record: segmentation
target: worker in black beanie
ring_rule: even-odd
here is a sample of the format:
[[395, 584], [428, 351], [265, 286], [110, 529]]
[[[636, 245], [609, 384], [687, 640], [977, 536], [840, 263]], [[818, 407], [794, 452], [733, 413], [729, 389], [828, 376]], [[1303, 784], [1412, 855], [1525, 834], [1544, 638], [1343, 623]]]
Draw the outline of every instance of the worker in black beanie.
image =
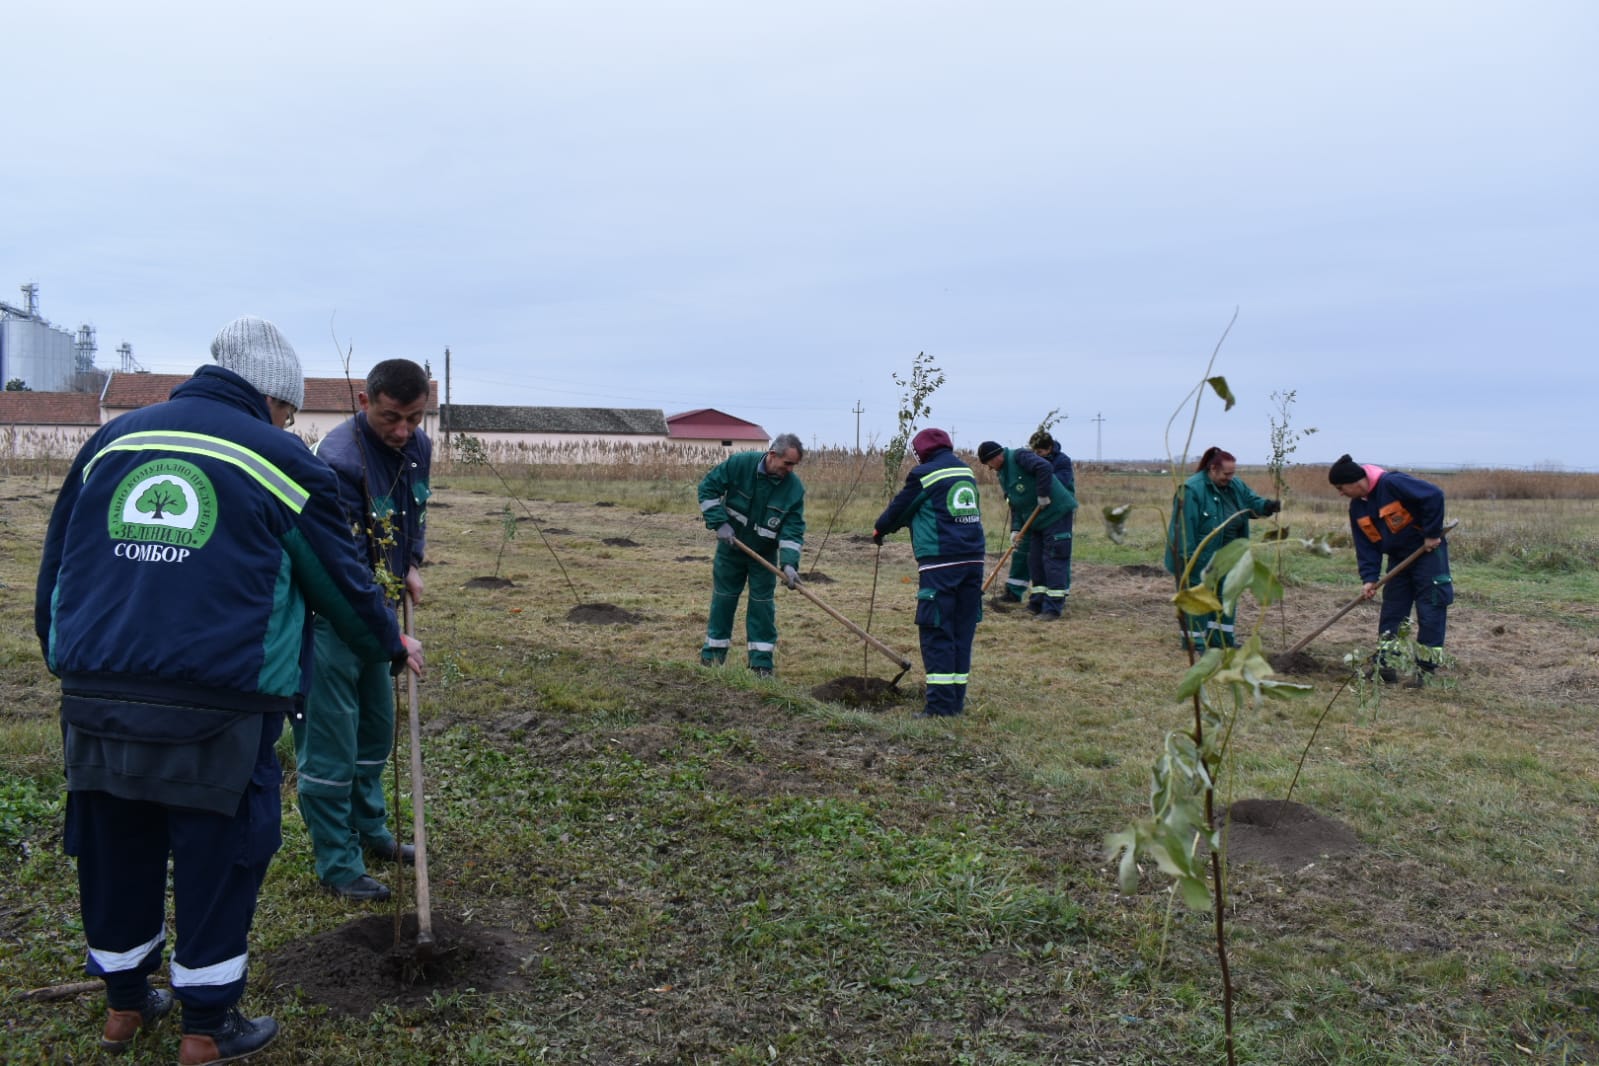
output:
[[[1415, 608], [1419, 674], [1410, 683], [1419, 685], [1436, 670], [1445, 639], [1448, 606], [1455, 600], [1444, 531], [1445, 498], [1441, 489], [1422, 479], [1369, 464], [1358, 464], [1346, 453], [1331, 466], [1328, 479], [1349, 502], [1350, 523], [1364, 599], [1374, 598], [1383, 567], [1382, 558], [1387, 555], [1390, 572], [1396, 563], [1421, 549], [1415, 564], [1392, 576], [1385, 587], [1379, 619], [1379, 640], [1392, 641]], [[1387, 683], [1398, 681], [1398, 663], [1379, 657], [1378, 674]]]

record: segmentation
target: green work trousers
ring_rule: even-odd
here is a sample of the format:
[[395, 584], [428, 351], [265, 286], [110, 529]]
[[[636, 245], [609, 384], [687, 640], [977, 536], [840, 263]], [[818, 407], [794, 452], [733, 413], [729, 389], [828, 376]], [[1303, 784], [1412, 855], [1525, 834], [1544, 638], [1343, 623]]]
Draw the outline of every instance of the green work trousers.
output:
[[313, 844], [317, 875], [328, 885], [343, 885], [366, 873], [362, 847], [388, 852], [396, 842], [388, 827], [382, 775], [393, 745], [395, 708], [389, 663], [363, 663], [320, 616], [315, 621], [315, 664], [304, 720], [294, 722], [299, 806]]
[[1029, 568], [1029, 544], [1031, 534], [1016, 546], [1011, 555], [1008, 572], [1001, 595], [1003, 600], [1014, 602], [1024, 602], [1028, 601], [1031, 584]]
[[701, 651], [701, 660], [707, 662], [724, 662], [731, 644], [731, 635], [739, 600], [747, 581], [749, 593], [746, 615], [746, 634], [749, 668], [773, 670], [773, 655], [777, 638], [775, 603], [776, 575], [738, 550], [719, 543], [713, 561], [713, 592], [705, 643]]

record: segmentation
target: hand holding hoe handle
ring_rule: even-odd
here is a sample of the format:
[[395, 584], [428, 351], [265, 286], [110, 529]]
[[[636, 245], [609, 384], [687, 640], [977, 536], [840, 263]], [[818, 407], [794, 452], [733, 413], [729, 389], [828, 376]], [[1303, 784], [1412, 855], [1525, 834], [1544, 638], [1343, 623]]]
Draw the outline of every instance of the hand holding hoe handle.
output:
[[[870, 645], [894, 661], [902, 670], [891, 683], [891, 687], [912, 665], [911, 661], [898, 653], [820, 599], [801, 582], [796, 582], [795, 589]], [[741, 541], [736, 539], [732, 543], [739, 549], [773, 573], [781, 577], [781, 570]]]
[[1026, 534], [1033, 521], [1042, 510], [1041, 506], [1036, 506], [1032, 512], [1017, 532], [1010, 545], [1000, 558], [993, 571], [984, 582], [981, 591], [985, 594], [997, 576], [1004, 568], [1007, 560], [1013, 552], [1016, 545]]
[[[1291, 656], [1301, 651], [1312, 641], [1357, 605], [1369, 598], [1364, 591], [1343, 606], [1316, 629], [1294, 645], [1284, 654]], [[1392, 578], [1415, 562], [1427, 549], [1423, 546], [1412, 553], [1399, 563], [1393, 566], [1374, 584], [1373, 593], [1384, 585]], [[1459, 524], [1458, 520], [1446, 522], [1440, 534], [1445, 535]]]

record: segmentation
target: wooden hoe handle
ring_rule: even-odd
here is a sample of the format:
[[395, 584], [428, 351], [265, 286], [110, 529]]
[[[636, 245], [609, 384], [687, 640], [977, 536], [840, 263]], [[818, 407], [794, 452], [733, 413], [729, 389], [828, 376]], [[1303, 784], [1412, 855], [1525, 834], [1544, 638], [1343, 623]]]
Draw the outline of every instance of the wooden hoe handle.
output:
[[[803, 582], [795, 581], [796, 590], [870, 645], [891, 659], [905, 671], [912, 665], [910, 660], [901, 655], [817, 597]], [[736, 537], [731, 542], [741, 551], [781, 578], [781, 570]]]

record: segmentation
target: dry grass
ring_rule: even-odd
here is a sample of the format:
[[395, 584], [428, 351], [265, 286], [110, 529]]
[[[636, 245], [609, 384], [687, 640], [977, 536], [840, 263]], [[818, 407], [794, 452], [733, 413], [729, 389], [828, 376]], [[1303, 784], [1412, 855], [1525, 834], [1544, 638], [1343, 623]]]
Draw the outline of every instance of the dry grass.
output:
[[[1009, 851], [984, 828], [1001, 810], [1053, 845], [1030, 851], [1028, 874], [1083, 903], [1091, 931], [1066, 951], [987, 955], [981, 918], [967, 932], [984, 962], [970, 986], [913, 989], [888, 1015], [833, 1015], [851, 975], [880, 972], [868, 944], [815, 969], [820, 988], [788, 987], [783, 1025], [848, 1028], [870, 1051], [841, 1059], [780, 1042], [785, 1062], [1216, 1061], [1207, 922], [1179, 912], [1165, 972], [1154, 976], [1165, 900], [1152, 886], [1135, 898], [1116, 896], [1097, 842], [1140, 810], [1161, 733], [1186, 726], [1188, 711], [1170, 696], [1185, 665], [1159, 564], [1170, 477], [1089, 466], [1078, 474], [1083, 503], [1069, 617], [1049, 627], [995, 611], [978, 630], [968, 718], [949, 727], [910, 722], [901, 708], [872, 718], [814, 706], [803, 694], [843, 675], [893, 676], [895, 667], [797, 594], [779, 590], [779, 680], [755, 683], [736, 665], [715, 673], [691, 668], [706, 620], [712, 542], [692, 501], [700, 467], [664, 466], [645, 481], [590, 477], [576, 464], [556, 469], [501, 469], [518, 501], [479, 468], [440, 469], [421, 627], [430, 658], [429, 704], [443, 730], [472, 725], [456, 788], [479, 782], [468, 760], [509, 728], [569, 728], [536, 753], [509, 746], [521, 774], [617, 749], [662, 759], [700, 726], [675, 707], [656, 715], [648, 681], [692, 685], [698, 700], [737, 721], [712, 733], [739, 752], [709, 783], [683, 771], [677, 788], [719, 797], [729, 781], [784, 780], [792, 737], [763, 734], [763, 721], [818, 714], [832, 733], [883, 741], [882, 778], [856, 781], [860, 758], [805, 771], [853, 797], [884, 796], [898, 773], [916, 782], [881, 818], [912, 834], [949, 820], [996, 861]], [[1599, 512], [1589, 489], [1533, 501], [1465, 492], [1450, 507], [1466, 521], [1455, 547], [1460, 598], [1451, 613], [1450, 649], [1460, 661], [1445, 688], [1389, 692], [1363, 705], [1342, 688], [1342, 654], [1371, 645], [1375, 608], [1356, 609], [1314, 644], [1316, 697], [1243, 715], [1226, 779], [1234, 797], [1281, 796], [1310, 744], [1295, 798], [1351, 826], [1365, 849], [1356, 861], [1313, 862], [1291, 871], [1243, 864], [1233, 869], [1235, 962], [1246, 1061], [1354, 1063], [1596, 1061], [1599, 964], [1590, 947], [1599, 897], [1599, 612], [1581, 574], [1533, 569], [1502, 548], [1476, 559], [1466, 542], [1502, 525], [1594, 538]], [[827, 517], [839, 513], [813, 592], [915, 660], [914, 565], [902, 534], [879, 551], [863, 537], [883, 500], [882, 471], [846, 454], [808, 456], [808, 570]], [[1289, 549], [1289, 600], [1265, 620], [1269, 647], [1280, 648], [1327, 617], [1358, 589], [1347, 550], [1327, 560]], [[49, 500], [37, 481], [9, 480], [0, 570], [6, 626], [26, 625], [30, 560]], [[23, 634], [0, 674], [28, 745], [50, 744], [51, 689]], [[957, 809], [929, 778], [909, 776], [911, 741], [947, 737], [950, 764], [992, 780], [978, 807]], [[1303, 535], [1344, 530], [1343, 508], [1319, 472], [1299, 471], [1284, 519]], [[490, 849], [499, 826], [482, 796], [450, 796], [469, 812], [438, 830], [439, 845]], [[547, 532], [521, 529], [500, 566], [514, 588], [465, 589], [467, 579], [492, 572], [507, 506]], [[294, 844], [269, 886], [268, 915], [294, 910], [305, 857]], [[577, 603], [611, 603], [641, 616], [637, 626], [590, 626], [565, 620]], [[1127, 543], [1112, 546], [1098, 529], [1099, 506], [1133, 503]], [[521, 1054], [503, 1005], [485, 1031], [501, 1042], [473, 1061], [505, 1061]], [[552, 922], [546, 895], [521, 896], [514, 877], [481, 891]], [[572, 1040], [574, 1027], [606, 1025], [576, 1001], [539, 1040]], [[706, 1046], [701, 1062], [763, 1061], [764, 1035], [742, 1049]], [[607, 870], [593, 875], [619, 907], [636, 906], [641, 891]], [[560, 864], [579, 843], [550, 839], [516, 863]], [[1058, 1057], [1006, 1040], [1006, 1018], [1018, 1033], [1052, 1033]], [[651, 985], [672, 980], [650, 966], [670, 939], [664, 925], [638, 964]], [[66, 979], [80, 945], [59, 928], [50, 942]], [[582, 971], [572, 981], [588, 996], [630, 976]], [[667, 1061], [670, 1026], [626, 1061]], [[731, 983], [712, 992], [731, 1015], [756, 1003]], [[1022, 1007], [1025, 987], [1049, 985], [1053, 1014]], [[1004, 523], [990, 476], [981, 478], [991, 533]], [[425, 1012], [408, 1020], [414, 1036], [443, 1023]], [[539, 806], [525, 821], [562, 817], [562, 807]], [[790, 913], [811, 914], [815, 900], [786, 898]], [[576, 967], [569, 949], [555, 943], [547, 958]], [[924, 1017], [955, 1005], [959, 1026]], [[649, 884], [650, 899], [672, 897], [677, 884]], [[34, 774], [40, 766], [7, 758], [7, 772]], [[652, 859], [650, 876], [672, 878], [669, 860]], [[829, 870], [833, 893], [849, 882], [848, 870]]]

